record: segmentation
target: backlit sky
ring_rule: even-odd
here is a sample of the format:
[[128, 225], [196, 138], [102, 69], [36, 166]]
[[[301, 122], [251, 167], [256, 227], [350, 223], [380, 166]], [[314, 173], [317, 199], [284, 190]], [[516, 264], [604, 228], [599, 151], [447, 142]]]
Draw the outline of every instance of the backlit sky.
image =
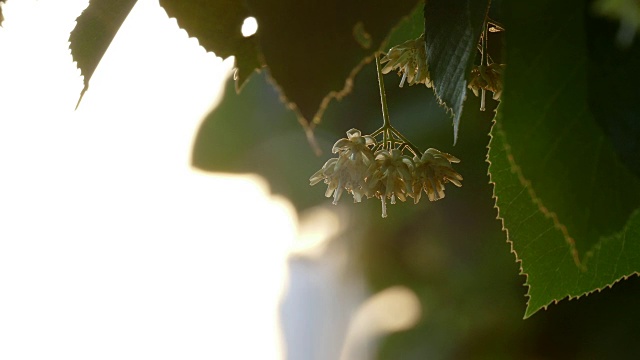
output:
[[296, 235], [296, 222], [292, 207], [286, 200], [272, 197], [265, 182], [257, 177], [212, 175], [194, 171], [190, 166], [191, 148], [199, 123], [219, 99], [222, 83], [229, 75], [231, 64], [203, 51], [153, 0], [142, 0], [136, 5], [93, 77], [78, 111], [74, 110], [83, 82], [68, 50], [67, 37], [87, 1], [9, 0], [4, 7], [5, 21], [0, 36], [0, 359], [281, 359], [276, 310], [285, 275], [285, 256]]

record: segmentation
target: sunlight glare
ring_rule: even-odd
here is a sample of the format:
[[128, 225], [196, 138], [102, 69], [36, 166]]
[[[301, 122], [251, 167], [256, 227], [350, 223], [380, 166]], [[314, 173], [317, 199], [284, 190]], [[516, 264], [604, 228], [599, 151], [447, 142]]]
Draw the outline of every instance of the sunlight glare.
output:
[[328, 206], [320, 206], [309, 209], [301, 214], [299, 222], [299, 234], [292, 250], [292, 254], [303, 255], [310, 258], [316, 258], [322, 256], [328, 243], [338, 234], [343, 231], [346, 224], [339, 218], [338, 209], [334, 206], [330, 205]]
[[242, 34], [244, 37], [248, 37], [253, 35], [257, 32], [258, 28], [258, 24], [256, 19], [253, 17], [247, 17], [244, 21], [241, 30]]
[[372, 344], [382, 336], [390, 333], [409, 329], [416, 325], [421, 316], [421, 304], [416, 294], [409, 288], [402, 286], [394, 286], [381, 291], [367, 299], [358, 309], [351, 320], [341, 359], [345, 360], [357, 358], [371, 358], [360, 354], [371, 352]]
[[225, 80], [229, 77], [233, 59], [221, 60], [199, 46], [152, 0], [139, 0], [97, 69], [78, 110], [74, 110], [83, 83], [67, 48], [69, 32], [87, 1], [22, 0], [5, 4], [5, 28], [0, 28], [0, 61], [0, 198], [0, 289], [0, 358], [131, 359], [284, 359], [277, 311], [286, 275], [286, 255], [298, 232], [295, 211], [287, 200], [272, 196], [264, 179], [247, 175], [213, 175], [190, 168], [193, 140], [203, 116], [219, 101]]

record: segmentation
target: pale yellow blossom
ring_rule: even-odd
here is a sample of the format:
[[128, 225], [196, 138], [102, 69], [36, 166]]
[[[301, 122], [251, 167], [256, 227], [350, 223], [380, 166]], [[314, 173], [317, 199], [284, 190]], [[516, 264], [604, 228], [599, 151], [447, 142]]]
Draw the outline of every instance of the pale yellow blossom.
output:
[[377, 166], [375, 171], [371, 177], [367, 179], [368, 196], [374, 196], [380, 199], [382, 203], [382, 217], [387, 217], [386, 201], [388, 198], [393, 205], [398, 200], [405, 201], [407, 195], [411, 194], [412, 174], [414, 165], [412, 160], [397, 149], [392, 149], [391, 151], [385, 150], [381, 150], [376, 153], [376, 160]]
[[388, 53], [380, 60], [380, 63], [386, 63], [381, 72], [385, 74], [397, 69], [399, 75], [402, 74], [402, 79], [399, 87], [403, 87], [405, 81], [410, 85], [422, 83], [428, 87], [432, 87], [432, 82], [430, 78], [427, 63], [426, 47], [423, 34], [419, 38], [407, 41], [390, 49]]
[[435, 201], [445, 197], [445, 183], [450, 182], [458, 187], [462, 186], [461, 181], [463, 177], [452, 168], [452, 163], [458, 163], [461, 161], [450, 154], [444, 153], [432, 148], [424, 152], [420, 159], [414, 158], [415, 167], [412, 190], [412, 195], [416, 204], [419, 201], [423, 190], [427, 194], [430, 201]]

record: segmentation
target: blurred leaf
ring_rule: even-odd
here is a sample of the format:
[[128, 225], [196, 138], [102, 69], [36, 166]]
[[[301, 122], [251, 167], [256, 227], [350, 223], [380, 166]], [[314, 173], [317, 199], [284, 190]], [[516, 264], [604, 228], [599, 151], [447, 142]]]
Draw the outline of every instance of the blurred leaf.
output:
[[483, 26], [490, 2], [489, 0], [466, 0], [460, 1], [438, 0], [428, 0], [424, 6], [425, 37], [427, 56], [427, 63], [434, 90], [441, 104], [447, 108], [453, 114], [454, 136], [454, 143], [456, 142], [460, 118], [467, 89], [467, 78], [477, 52], [476, 48], [483, 30]]
[[620, 22], [619, 30], [617, 36], [617, 42], [622, 46], [627, 47], [632, 43], [636, 35], [640, 30], [640, 2], [636, 0], [598, 0], [593, 3], [593, 10], [601, 15]]
[[505, 140], [505, 135], [500, 126], [500, 118], [492, 130], [492, 139], [489, 152], [491, 181], [495, 184], [495, 196], [500, 216], [507, 231], [513, 250], [521, 264], [521, 273], [527, 275], [527, 281], [529, 301], [525, 314], [525, 318], [530, 316], [542, 308], [567, 297], [574, 298], [599, 290], [629, 276], [640, 272], [640, 210], [635, 212], [619, 233], [602, 238], [582, 257], [582, 268], [577, 267], [572, 255], [573, 248], [556, 224], [540, 210], [541, 204], [531, 199], [530, 189], [522, 183], [520, 169], [514, 161], [509, 144]]
[[255, 36], [243, 37], [241, 30], [244, 20], [251, 15], [241, 0], [218, 0], [214, 1], [204, 0], [160, 0], [160, 4], [166, 11], [169, 16], [176, 19], [180, 27], [186, 30], [189, 35], [198, 39], [199, 43], [208, 51], [212, 51], [218, 56], [225, 58], [235, 55], [236, 76], [236, 86], [237, 92], [244, 85], [253, 71], [261, 68], [255, 41]]
[[135, 4], [137, 0], [91, 0], [89, 5], [77, 19], [77, 25], [71, 33], [69, 38], [71, 53], [79, 68], [84, 79], [84, 87], [78, 101], [78, 106], [89, 85], [89, 82], [96, 68], [119, 29]]
[[[637, 245], [640, 220], [637, 211], [630, 217], [640, 204], [640, 183], [618, 159], [609, 140], [598, 125], [587, 104], [587, 55], [585, 31], [585, 8], [580, 0], [559, 3], [551, 0], [534, 3], [505, 3], [506, 43], [507, 70], [505, 80], [506, 86], [493, 135], [489, 156], [491, 179], [495, 183], [496, 203], [523, 271], [528, 277], [530, 299], [526, 317], [550, 303], [568, 296], [578, 296], [596, 290], [640, 269], [640, 259], [634, 249]], [[602, 101], [617, 101], [609, 96]]]
[[640, 81], [640, 72], [636, 70], [640, 65], [640, 37], [628, 47], [621, 48], [614, 40], [618, 31], [618, 24], [601, 18], [589, 17], [587, 26], [588, 38], [588, 62], [589, 76], [588, 97], [589, 106], [597, 122], [604, 130], [610, 139], [620, 159], [631, 171], [640, 177], [640, 92], [636, 89]]
[[[259, 26], [258, 42], [271, 76], [292, 108], [296, 109], [299, 116], [308, 121], [318, 122], [331, 97], [340, 98], [351, 91], [354, 76], [363, 64], [363, 60], [370, 61], [373, 53], [378, 50], [393, 27], [416, 6], [419, 0], [402, 0], [391, 3], [387, 1], [376, 0], [365, 2], [346, 2], [337, 0], [313, 1], [285, 0], [278, 1], [246, 0], [251, 13], [256, 18]], [[354, 29], [360, 40], [364, 37], [370, 40], [370, 47], [363, 47], [354, 34]]]
[[[195, 139], [192, 157], [192, 165], [200, 170], [223, 172], [256, 173], [268, 179], [272, 192], [286, 196], [299, 208], [314, 205], [326, 199], [310, 191], [308, 177], [316, 170], [318, 159], [310, 149], [304, 134], [297, 123], [295, 115], [280, 102], [278, 92], [268, 83], [265, 72], [258, 74], [245, 86], [240, 94], [236, 93], [231, 79], [228, 81], [222, 102], [203, 120]], [[317, 135], [319, 143], [324, 145], [324, 134], [319, 131]]]
[[5, 0], [0, 0], [0, 25], [1, 27], [4, 20], [4, 18], [2, 10], [2, 5], [7, 1]]
[[424, 31], [424, 19], [423, 6], [418, 5], [414, 9], [411, 14], [399, 23], [397, 27], [395, 27], [383, 45], [384, 49], [387, 50], [390, 48], [403, 43], [408, 40], [418, 38]]

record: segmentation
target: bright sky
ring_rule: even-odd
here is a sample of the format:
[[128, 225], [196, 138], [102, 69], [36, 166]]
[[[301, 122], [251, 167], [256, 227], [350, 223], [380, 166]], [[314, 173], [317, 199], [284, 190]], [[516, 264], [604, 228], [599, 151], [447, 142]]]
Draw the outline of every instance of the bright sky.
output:
[[202, 174], [189, 167], [192, 146], [199, 123], [219, 99], [222, 83], [229, 75], [231, 64], [207, 53], [171, 20], [154, 0], [139, 0], [96, 72], [78, 110], [74, 110], [83, 83], [68, 50], [67, 38], [87, 0], [9, 0], [4, 7], [5, 21], [0, 36], [0, 359], [278, 359], [282, 357], [276, 310], [285, 277], [285, 257], [296, 236], [296, 218], [290, 203], [270, 195], [265, 182], [255, 177]]

